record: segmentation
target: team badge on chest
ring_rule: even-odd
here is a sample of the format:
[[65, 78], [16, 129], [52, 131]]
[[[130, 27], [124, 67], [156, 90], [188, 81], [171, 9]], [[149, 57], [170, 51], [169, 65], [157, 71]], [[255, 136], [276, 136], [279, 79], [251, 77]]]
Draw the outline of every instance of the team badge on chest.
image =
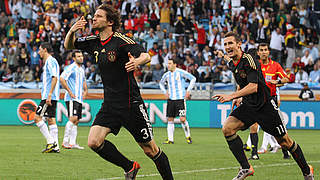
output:
[[247, 75], [246, 74], [244, 70], [240, 70], [239, 73], [240, 77], [242, 78], [246, 78]]
[[116, 59], [116, 55], [115, 51], [108, 51], [107, 56], [107, 57], [110, 62], [114, 62]]

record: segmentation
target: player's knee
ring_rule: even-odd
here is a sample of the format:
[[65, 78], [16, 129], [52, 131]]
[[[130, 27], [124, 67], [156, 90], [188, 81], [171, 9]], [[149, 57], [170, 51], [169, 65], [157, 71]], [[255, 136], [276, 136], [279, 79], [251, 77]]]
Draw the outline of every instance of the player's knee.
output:
[[224, 135], [224, 136], [228, 136], [234, 134], [232, 130], [233, 129], [225, 125], [222, 127], [222, 131]]
[[101, 142], [100, 142], [96, 139], [88, 139], [88, 147], [89, 147], [94, 150], [98, 148], [101, 144]]

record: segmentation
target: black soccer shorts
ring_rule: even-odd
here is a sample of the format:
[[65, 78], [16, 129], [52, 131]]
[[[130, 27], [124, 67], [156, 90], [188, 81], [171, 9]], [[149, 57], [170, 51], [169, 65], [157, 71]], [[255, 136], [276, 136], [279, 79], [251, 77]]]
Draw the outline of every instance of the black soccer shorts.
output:
[[122, 104], [106, 102], [103, 103], [92, 125], [93, 126], [97, 125], [110, 128], [112, 133], [116, 136], [123, 125], [131, 134], [134, 138], [136, 142], [143, 143], [150, 142], [153, 138], [153, 132], [150, 120], [145, 106], [143, 100], [135, 103], [131, 103], [130, 106]]
[[166, 116], [169, 117], [178, 117], [176, 116], [182, 117], [186, 117], [186, 103], [184, 99], [174, 100], [172, 100], [168, 99], [167, 102], [167, 112]]
[[285, 126], [283, 123], [283, 118], [279, 109], [276, 102], [275, 102], [274, 98], [271, 98], [261, 109], [257, 110], [256, 109], [251, 107], [246, 104], [242, 104], [231, 113], [230, 116], [233, 116], [242, 121], [245, 125], [245, 127], [241, 130], [244, 130], [248, 128], [253, 124], [257, 122], [264, 131], [276, 137], [281, 137], [285, 135], [287, 131], [286, 130]]
[[68, 117], [75, 116], [77, 116], [79, 120], [80, 119], [82, 118], [82, 103], [80, 103], [76, 101], [67, 101], [65, 102], [67, 107], [68, 113]]
[[46, 99], [42, 100], [41, 101], [37, 108], [36, 113], [38, 115], [41, 117], [44, 117], [55, 118], [56, 114], [57, 101], [55, 100], [51, 100], [51, 104], [53, 105], [50, 106], [46, 104]]

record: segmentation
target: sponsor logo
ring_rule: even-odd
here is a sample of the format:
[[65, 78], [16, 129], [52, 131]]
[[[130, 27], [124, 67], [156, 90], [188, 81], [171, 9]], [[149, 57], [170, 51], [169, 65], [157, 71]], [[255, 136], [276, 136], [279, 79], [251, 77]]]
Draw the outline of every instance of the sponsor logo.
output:
[[27, 100], [24, 100], [18, 105], [17, 112], [18, 117], [21, 122], [25, 124], [30, 124], [34, 123], [34, 119], [36, 114], [37, 105], [34, 101], [30, 99], [25, 99]]

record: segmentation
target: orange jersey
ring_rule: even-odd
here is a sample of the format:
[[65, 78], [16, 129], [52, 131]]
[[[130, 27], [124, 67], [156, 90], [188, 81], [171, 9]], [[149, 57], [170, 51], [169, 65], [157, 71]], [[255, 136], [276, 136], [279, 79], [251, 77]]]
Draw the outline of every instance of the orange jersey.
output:
[[261, 69], [262, 70], [266, 83], [266, 85], [270, 88], [270, 92], [271, 96], [276, 96], [276, 84], [274, 84], [270, 83], [270, 80], [277, 80], [279, 76], [281, 80], [283, 78], [285, 77], [288, 78], [286, 74], [281, 66], [278, 62], [273, 61], [270, 59], [269, 58], [269, 63], [266, 65], [263, 64], [261, 60], [260, 59]]

